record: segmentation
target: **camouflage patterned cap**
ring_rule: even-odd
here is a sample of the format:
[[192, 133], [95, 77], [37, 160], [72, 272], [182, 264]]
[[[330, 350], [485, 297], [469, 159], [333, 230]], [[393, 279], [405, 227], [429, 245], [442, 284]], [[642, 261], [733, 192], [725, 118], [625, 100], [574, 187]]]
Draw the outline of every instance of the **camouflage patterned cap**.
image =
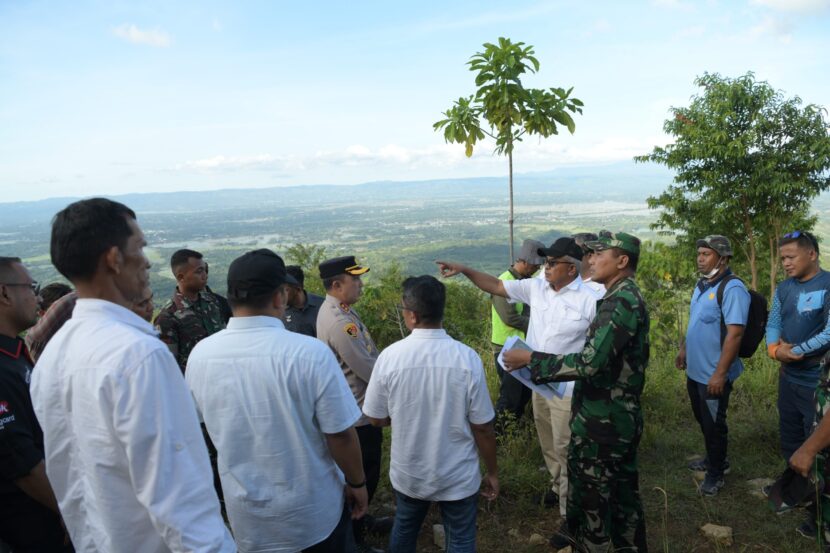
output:
[[714, 250], [720, 257], [732, 257], [733, 253], [730, 242], [727, 237], [720, 235], [709, 235], [704, 238], [696, 241], [696, 247], [703, 247]]
[[639, 255], [640, 251], [640, 239], [630, 234], [623, 232], [602, 232], [597, 240], [584, 243], [584, 245], [594, 251], [601, 251], [613, 248], [618, 248], [632, 255]]

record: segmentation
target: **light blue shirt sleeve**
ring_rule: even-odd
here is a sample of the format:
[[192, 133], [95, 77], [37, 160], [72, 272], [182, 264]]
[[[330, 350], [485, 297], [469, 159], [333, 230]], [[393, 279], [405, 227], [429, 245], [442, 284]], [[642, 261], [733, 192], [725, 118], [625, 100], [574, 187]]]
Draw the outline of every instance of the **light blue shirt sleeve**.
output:
[[772, 307], [769, 313], [766, 328], [766, 344], [774, 344], [780, 341], [781, 331], [782, 326], [781, 319], [781, 303], [777, 289], [774, 295], [773, 300]]
[[740, 281], [731, 281], [724, 291], [722, 310], [725, 325], [737, 325], [746, 326], [747, 322], [751, 298], [749, 293]]

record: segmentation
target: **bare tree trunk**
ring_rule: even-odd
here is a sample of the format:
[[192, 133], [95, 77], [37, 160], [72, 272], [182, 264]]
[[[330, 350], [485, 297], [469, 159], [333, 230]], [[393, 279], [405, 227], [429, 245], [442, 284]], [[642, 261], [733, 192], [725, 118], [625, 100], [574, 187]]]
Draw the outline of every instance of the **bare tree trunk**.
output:
[[510, 266], [512, 266], [514, 259], [514, 234], [513, 230], [514, 220], [513, 184], [513, 172], [512, 149], [508, 151], [509, 169], [509, 216], [508, 220], [509, 230], [509, 246]]
[[757, 258], [757, 254], [756, 247], [751, 219], [748, 214], [745, 197], [742, 202], [744, 214], [743, 221], [744, 229], [749, 247], [749, 254], [748, 258], [751, 272], [751, 287], [753, 290], [757, 290], [758, 281]]
[[770, 244], [769, 242], [770, 252], [770, 301], [774, 296], [776, 287], [778, 264], [778, 250], [777, 246], [781, 233], [780, 229], [781, 225], [776, 222], [773, 225], [773, 234], [770, 238]]

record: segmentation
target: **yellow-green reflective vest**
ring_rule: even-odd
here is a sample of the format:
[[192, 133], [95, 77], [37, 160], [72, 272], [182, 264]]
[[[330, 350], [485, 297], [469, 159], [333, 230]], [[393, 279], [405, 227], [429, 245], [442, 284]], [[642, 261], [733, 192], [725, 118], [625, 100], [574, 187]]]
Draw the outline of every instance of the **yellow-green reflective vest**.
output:
[[[518, 336], [523, 340], [525, 337], [525, 333], [518, 329], [509, 326], [503, 322], [496, 311], [495, 307], [491, 306], [492, 340], [492, 344], [503, 345], [509, 336]], [[497, 277], [501, 280], [516, 280], [512, 273], [508, 270]], [[523, 303], [515, 303], [514, 307], [520, 314], [523, 308]]]

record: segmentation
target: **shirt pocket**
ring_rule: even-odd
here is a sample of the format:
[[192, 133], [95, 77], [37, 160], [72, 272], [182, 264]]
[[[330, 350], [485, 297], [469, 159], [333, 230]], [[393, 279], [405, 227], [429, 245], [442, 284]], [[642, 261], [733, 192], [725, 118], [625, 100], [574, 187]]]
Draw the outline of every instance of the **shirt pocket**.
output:
[[818, 314], [822, 311], [826, 290], [817, 290], [810, 292], [806, 292], [799, 294], [797, 305], [797, 309], [800, 315], [805, 316], [813, 316]]

